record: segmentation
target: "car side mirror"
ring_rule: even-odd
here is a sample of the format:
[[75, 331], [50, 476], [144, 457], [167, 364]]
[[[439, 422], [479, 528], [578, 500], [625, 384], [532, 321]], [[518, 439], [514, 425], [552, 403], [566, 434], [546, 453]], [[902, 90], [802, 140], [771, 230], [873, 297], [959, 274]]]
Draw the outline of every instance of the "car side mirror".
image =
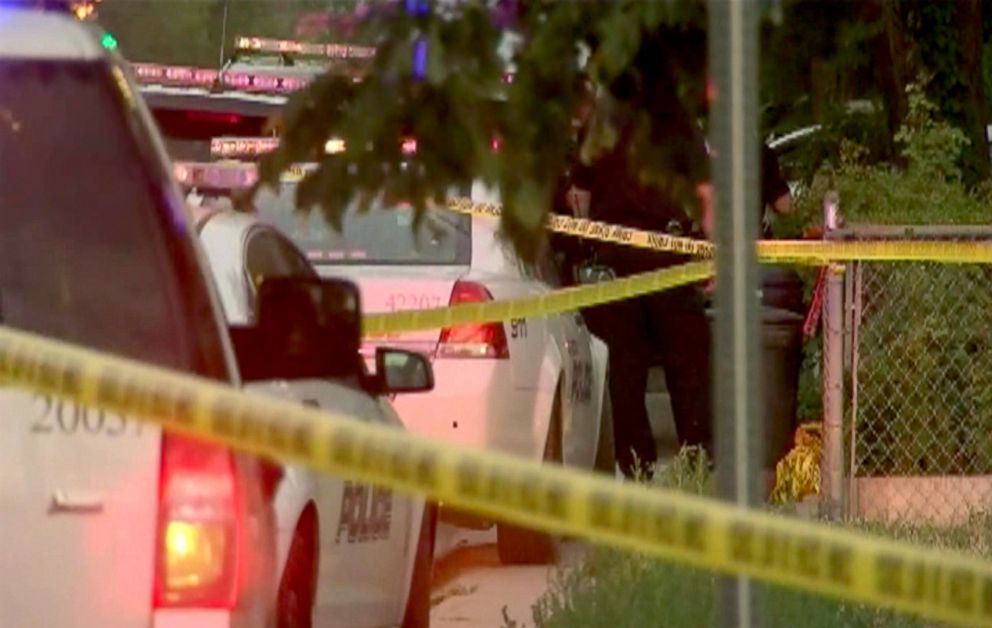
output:
[[343, 378], [358, 375], [361, 365], [359, 353], [361, 334], [361, 312], [359, 291], [355, 284], [348, 280], [297, 276], [267, 278], [259, 285], [256, 312], [256, 322], [253, 326], [231, 328], [231, 334], [243, 380]]
[[431, 391], [434, 387], [434, 378], [431, 364], [427, 357], [420, 353], [398, 349], [379, 347], [376, 351], [375, 356], [377, 388], [378, 394], [391, 394], [421, 392]]

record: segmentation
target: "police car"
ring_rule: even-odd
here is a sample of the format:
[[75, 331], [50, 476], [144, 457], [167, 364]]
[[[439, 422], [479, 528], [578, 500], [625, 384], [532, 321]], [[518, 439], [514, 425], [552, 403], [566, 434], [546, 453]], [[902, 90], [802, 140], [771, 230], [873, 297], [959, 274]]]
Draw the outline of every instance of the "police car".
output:
[[[425, 504], [425, 499], [288, 466], [275, 492], [274, 506], [278, 532], [277, 571], [280, 575], [277, 607], [280, 626], [325, 626], [390, 626], [421, 627], [429, 625], [430, 591], [437, 508]], [[249, 325], [258, 319], [257, 305], [259, 290], [265, 283], [281, 277], [304, 277], [319, 281], [307, 259], [283, 234], [252, 215], [219, 208], [193, 195], [190, 200], [198, 206], [198, 228], [229, 325]], [[359, 312], [356, 290], [350, 365], [345, 354], [336, 372], [298, 373], [296, 377], [269, 378], [268, 372], [244, 365], [248, 390], [403, 428], [385, 395], [428, 390], [432, 384], [430, 364], [418, 354], [382, 348], [376, 357], [376, 374], [368, 375], [358, 354]], [[188, 170], [186, 175], [202, 181], [212, 173]], [[338, 346], [344, 341], [338, 336], [331, 341]]]
[[[427, 357], [433, 365], [436, 386], [430, 393], [397, 397], [393, 404], [407, 428], [416, 433], [459, 444], [502, 451], [533, 459], [614, 473], [612, 418], [606, 386], [607, 346], [587, 330], [578, 312], [560, 315], [458, 326], [446, 329], [396, 334], [366, 341], [362, 352], [370, 361], [381, 346], [403, 347]], [[392, 312], [545, 294], [560, 285], [556, 265], [546, 250], [534, 265], [525, 265], [497, 235], [498, 221], [435, 209], [415, 228], [412, 208], [402, 204], [374, 206], [368, 213], [348, 212], [339, 233], [316, 212], [297, 212], [294, 201], [299, 172], [286, 174], [278, 190], [262, 189], [253, 201], [253, 212], [288, 236], [323, 277], [347, 277], [358, 283], [366, 312]], [[510, 563], [544, 562], [551, 559], [554, 545], [547, 536], [496, 522], [501, 560]], [[214, 179], [210, 186], [236, 188], [251, 185], [256, 175], [254, 164], [175, 162], [177, 178], [194, 182], [210, 171]], [[443, 519], [474, 527], [490, 527], [493, 523], [442, 510]], [[493, 199], [478, 185], [470, 195], [476, 202]]]
[[[428, 394], [398, 397], [393, 403], [408, 430], [463, 445], [495, 449], [537, 460], [614, 472], [612, 422], [606, 384], [607, 347], [586, 330], [578, 313], [397, 335], [369, 342], [362, 348], [369, 360], [382, 343], [416, 350], [432, 360], [436, 388]], [[315, 212], [304, 214], [293, 211], [296, 182], [291, 176], [275, 191], [263, 190], [255, 201], [258, 214], [288, 235], [324, 277], [346, 276], [358, 282], [366, 312], [387, 312], [543, 294], [560, 285], [556, 266], [547, 252], [535, 265], [524, 264], [497, 237], [498, 224], [494, 219], [469, 217], [438, 209], [413, 232], [412, 210], [399, 203], [375, 207], [367, 215], [350, 212], [339, 235]], [[222, 72], [211, 75], [189, 69], [157, 67], [146, 71], [142, 90], [171, 141], [179, 179], [193, 176], [208, 159], [253, 159], [273, 147], [278, 138], [251, 136], [252, 129], [265, 130], [268, 117], [276, 115], [299, 74], [286, 75], [283, 83], [272, 84], [276, 70], [238, 69], [234, 79]], [[545, 562], [551, 558], [555, 546], [547, 536], [496, 523], [500, 558], [509, 563]], [[220, 185], [245, 186], [255, 167], [246, 162], [214, 168], [215, 176], [230, 178]], [[442, 518], [467, 525], [491, 527], [493, 523], [463, 516], [442, 508]], [[493, 193], [476, 184], [471, 190], [453, 191], [479, 201], [496, 200]], [[272, 49], [291, 49], [295, 42], [259, 40]], [[347, 149], [341, 141], [329, 137], [326, 147], [329, 153]], [[416, 138], [401, 139], [405, 151], [417, 151]]]
[[[158, 134], [124, 62], [112, 50], [113, 38], [66, 15], [10, 7], [0, 0], [0, 325], [236, 385], [241, 380], [223, 315]], [[275, 615], [275, 537], [270, 497], [264, 494], [263, 466], [256, 458], [167, 433], [129, 418], [0, 385], [0, 566], [0, 627], [36, 626], [126, 628], [269, 627]]]

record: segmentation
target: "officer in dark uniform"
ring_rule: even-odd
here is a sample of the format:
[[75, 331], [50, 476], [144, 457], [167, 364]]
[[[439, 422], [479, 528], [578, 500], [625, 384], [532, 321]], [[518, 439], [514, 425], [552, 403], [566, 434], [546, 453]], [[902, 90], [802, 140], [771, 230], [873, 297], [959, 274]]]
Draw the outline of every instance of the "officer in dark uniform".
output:
[[[657, 355], [663, 366], [680, 444], [703, 447], [712, 460], [711, 337], [701, 292], [697, 286], [687, 286], [590, 308], [583, 313], [590, 330], [609, 345], [609, 387], [613, 410], [617, 462], [625, 476], [650, 476], [650, 468], [658, 459], [645, 403], [648, 373]], [[635, 125], [633, 119], [618, 119], [619, 140], [586, 168], [575, 161], [560, 185], [556, 211], [575, 211], [561, 191], [579, 189], [588, 193], [589, 218], [614, 224], [686, 236], [696, 231], [685, 206], [665, 192], [642, 183], [628, 163], [627, 150]], [[675, 165], [681, 175], [708, 190], [708, 158], [703, 137], [688, 112], [680, 105], [671, 76], [660, 76], [643, 95], [662, 107], [664, 116], [654, 118], [655, 133], [678, 146], [680, 153]], [[621, 277], [683, 263], [685, 256], [593, 241], [569, 242], [561, 235], [551, 243], [570, 264], [580, 260], [609, 268], [615, 276]], [[704, 214], [699, 222], [710, 225]]]

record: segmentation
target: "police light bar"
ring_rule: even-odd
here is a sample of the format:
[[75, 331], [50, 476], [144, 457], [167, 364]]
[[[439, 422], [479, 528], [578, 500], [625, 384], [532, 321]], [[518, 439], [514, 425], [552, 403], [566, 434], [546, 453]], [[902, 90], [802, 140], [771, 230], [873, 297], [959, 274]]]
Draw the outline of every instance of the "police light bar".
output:
[[203, 162], [174, 162], [173, 167], [174, 176], [179, 184], [186, 188], [218, 189], [229, 190], [250, 188], [257, 180], [257, 169], [251, 164], [232, 163], [234, 164]]
[[212, 156], [226, 157], [258, 156], [273, 151], [278, 147], [279, 139], [275, 137], [213, 137], [211, 141], [210, 150]]
[[[211, 139], [210, 151], [212, 156], [219, 157], [241, 157], [258, 156], [273, 151], [278, 147], [279, 139], [275, 137], [238, 137], [222, 136]], [[332, 138], [325, 143], [325, 154], [336, 154], [344, 152], [345, 148], [344, 140], [337, 138]]]
[[[183, 188], [192, 188], [226, 190], [245, 189], [255, 184], [258, 179], [257, 165], [253, 163], [237, 162], [195, 162], [177, 161], [173, 163], [174, 177]], [[317, 164], [309, 163], [290, 164], [280, 177], [282, 182], [298, 182], [318, 168]]]
[[[243, 157], [258, 156], [275, 150], [279, 143], [279, 139], [274, 137], [236, 137], [222, 136], [211, 139], [210, 151], [212, 156], [219, 157]], [[339, 154], [345, 152], [346, 148], [345, 140], [338, 138], [330, 138], [325, 144], [325, 154]], [[403, 138], [401, 145], [401, 152], [405, 155], [411, 155], [417, 153], [417, 140], [413, 138]]]
[[374, 47], [357, 45], [328, 43], [329, 44], [300, 42], [296, 41], [265, 38], [240, 36], [236, 38], [236, 48], [240, 51], [283, 53], [295, 53], [304, 55], [319, 56], [335, 59], [368, 59], [374, 57], [376, 49]]
[[235, 90], [250, 92], [287, 93], [299, 90], [308, 83], [308, 79], [295, 76], [267, 73], [258, 73], [247, 71], [229, 71], [225, 72], [204, 68], [143, 63], [132, 63], [131, 66], [139, 83], [145, 85], [163, 85], [183, 87], [199, 87], [208, 88], [218, 84]]
[[184, 86], [210, 86], [218, 80], [219, 72], [211, 69], [182, 66], [176, 66], [145, 63], [132, 63], [131, 67], [140, 84], [160, 84]]

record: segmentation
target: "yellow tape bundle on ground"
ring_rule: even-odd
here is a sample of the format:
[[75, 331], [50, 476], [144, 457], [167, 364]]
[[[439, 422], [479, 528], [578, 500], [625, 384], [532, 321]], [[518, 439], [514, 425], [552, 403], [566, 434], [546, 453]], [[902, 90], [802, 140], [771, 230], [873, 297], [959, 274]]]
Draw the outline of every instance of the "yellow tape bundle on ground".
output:
[[964, 625], [992, 625], [992, 564], [958, 553], [935, 550], [744, 509], [711, 500], [615, 480], [491, 453], [437, 444], [398, 430], [239, 391], [226, 386], [0, 328], [0, 381], [153, 422], [182, 433], [203, 437], [246, 451], [307, 465], [316, 469], [423, 494], [481, 514], [553, 532], [576, 536], [723, 573], [747, 575], [770, 582], [843, 599], [868, 603]]
[[381, 314], [366, 314], [363, 319], [363, 334], [368, 337], [392, 333], [441, 328], [460, 324], [494, 322], [517, 318], [525, 318], [574, 311], [590, 306], [642, 295], [702, 281], [712, 276], [714, 267], [710, 261], [700, 261], [658, 270], [600, 283], [567, 288], [540, 295], [498, 301], [464, 304], [446, 307]]

